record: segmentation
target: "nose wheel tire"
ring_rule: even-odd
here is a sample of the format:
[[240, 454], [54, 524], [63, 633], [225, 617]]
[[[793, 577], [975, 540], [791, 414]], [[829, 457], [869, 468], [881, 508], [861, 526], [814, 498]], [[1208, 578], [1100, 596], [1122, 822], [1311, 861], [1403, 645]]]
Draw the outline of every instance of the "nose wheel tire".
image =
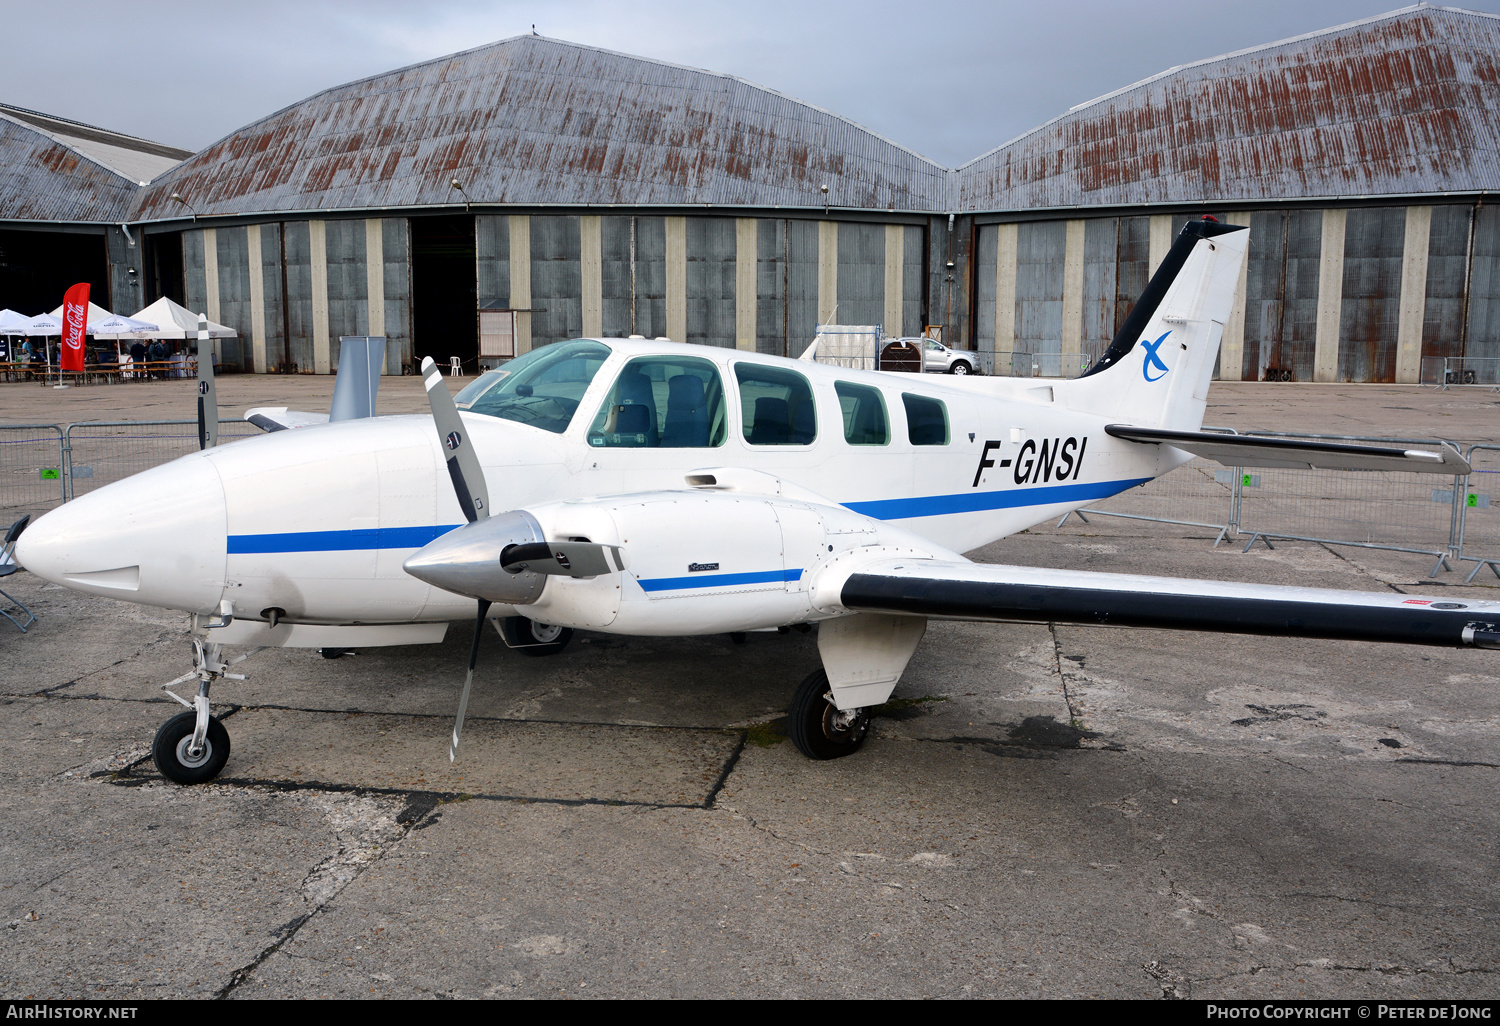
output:
[[567, 646], [573, 635], [573, 629], [554, 625], [543, 624], [522, 616], [504, 618], [500, 626], [507, 644], [528, 656], [539, 657], [557, 654]]
[[816, 760], [828, 760], [852, 754], [861, 748], [867, 734], [869, 719], [867, 709], [840, 711], [833, 703], [826, 673], [820, 668], [800, 684], [793, 698], [789, 711], [789, 732], [795, 746], [807, 757]]
[[220, 773], [227, 761], [230, 751], [229, 735], [218, 718], [210, 716], [202, 750], [195, 753], [191, 749], [197, 715], [192, 711], [186, 711], [171, 718], [158, 730], [152, 749], [153, 759], [158, 770], [169, 779], [179, 784], [190, 785], [209, 781]]

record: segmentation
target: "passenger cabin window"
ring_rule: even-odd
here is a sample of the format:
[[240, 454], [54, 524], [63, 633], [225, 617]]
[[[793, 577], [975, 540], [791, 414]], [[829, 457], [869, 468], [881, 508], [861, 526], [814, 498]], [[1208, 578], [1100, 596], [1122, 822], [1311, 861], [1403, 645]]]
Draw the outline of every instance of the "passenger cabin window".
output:
[[939, 400], [907, 393], [902, 394], [908, 425], [908, 435], [910, 443], [915, 446], [932, 445], [947, 445], [949, 441], [948, 421], [945, 404]]
[[815, 406], [808, 380], [797, 372], [749, 363], [735, 363], [742, 411], [742, 427], [746, 442], [752, 445], [809, 445], [817, 438]]
[[576, 341], [544, 346], [511, 361], [498, 370], [485, 373], [460, 392], [453, 401], [459, 409], [513, 421], [556, 433], [566, 432], [584, 392], [612, 350], [599, 342]]
[[887, 416], [881, 392], [873, 387], [838, 381], [834, 386], [841, 406], [845, 440], [852, 445], [887, 445], [890, 439]]
[[588, 433], [589, 445], [601, 447], [703, 448], [723, 445], [727, 432], [727, 416], [721, 379], [715, 364], [705, 359], [689, 357], [640, 357], [626, 363]]

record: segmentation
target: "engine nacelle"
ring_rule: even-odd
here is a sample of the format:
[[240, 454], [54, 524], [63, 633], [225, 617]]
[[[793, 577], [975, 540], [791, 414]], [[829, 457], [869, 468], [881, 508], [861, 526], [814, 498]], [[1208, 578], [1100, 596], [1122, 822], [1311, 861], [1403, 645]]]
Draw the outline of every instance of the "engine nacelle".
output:
[[587, 579], [549, 577], [544, 592], [526, 614], [543, 622], [636, 635], [695, 635], [770, 628], [825, 618], [812, 604], [811, 587], [818, 570], [842, 551], [880, 543], [883, 535], [898, 534], [907, 542], [910, 535], [840, 507], [761, 494], [705, 489], [641, 494], [616, 498], [555, 503], [530, 509], [550, 541], [585, 540], [622, 547], [626, 560], [626, 571]]
[[[525, 615], [542, 623], [623, 634], [669, 636], [755, 630], [823, 619], [843, 612], [813, 593], [820, 571], [835, 570], [841, 554], [874, 546], [900, 546], [902, 554], [960, 558], [900, 529], [837, 506], [774, 495], [706, 488], [549, 503], [498, 515], [464, 527], [432, 542], [404, 564], [410, 573], [448, 591], [521, 607]], [[545, 540], [551, 543], [584, 542], [621, 548], [625, 569], [586, 577], [508, 571], [499, 562], [507, 546]]]

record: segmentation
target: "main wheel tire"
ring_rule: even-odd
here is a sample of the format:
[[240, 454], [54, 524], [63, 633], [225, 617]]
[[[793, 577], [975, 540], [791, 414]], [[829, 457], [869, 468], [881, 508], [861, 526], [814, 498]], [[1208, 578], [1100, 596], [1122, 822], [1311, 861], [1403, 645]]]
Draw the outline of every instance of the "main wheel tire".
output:
[[210, 716], [203, 753], [195, 757], [188, 752], [196, 724], [196, 712], [186, 711], [167, 720], [158, 731], [153, 744], [153, 759], [159, 771], [169, 779], [179, 784], [188, 785], [206, 782], [217, 776], [226, 764], [230, 751], [229, 735], [218, 718]]
[[949, 373], [956, 375], [967, 375], [971, 373], [971, 367], [967, 362], [959, 360], [955, 362], [950, 368]]
[[826, 673], [822, 668], [807, 677], [798, 687], [789, 710], [790, 735], [796, 747], [806, 756], [815, 760], [827, 760], [847, 756], [859, 750], [867, 734], [869, 719], [867, 711], [862, 709], [841, 714], [827, 696], [830, 690]]
[[572, 628], [543, 624], [522, 616], [506, 618], [504, 628], [508, 643], [527, 656], [536, 657], [550, 656], [561, 652], [569, 643], [573, 635]]

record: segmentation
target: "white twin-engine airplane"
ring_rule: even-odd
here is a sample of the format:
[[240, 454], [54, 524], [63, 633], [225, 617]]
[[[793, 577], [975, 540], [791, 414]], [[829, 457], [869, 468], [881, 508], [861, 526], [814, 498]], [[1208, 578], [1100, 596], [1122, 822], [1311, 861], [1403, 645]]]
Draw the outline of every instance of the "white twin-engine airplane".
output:
[[18, 539], [17, 561], [43, 578], [83, 592], [191, 613], [196, 668], [171, 684], [198, 680], [198, 696], [159, 731], [153, 752], [160, 771], [181, 784], [212, 779], [228, 759], [229, 735], [209, 711], [210, 684], [227, 674], [224, 646], [367, 647], [441, 642], [450, 621], [477, 616], [475, 639], [449, 751], [456, 754], [484, 620], [495, 619], [506, 644], [537, 655], [558, 651], [576, 629], [631, 635], [669, 636], [754, 631], [817, 623], [822, 667], [801, 682], [790, 707], [790, 735], [804, 755], [823, 760], [854, 753], [865, 738], [869, 708], [887, 701], [932, 618], [1075, 623], [1500, 648], [1500, 603], [977, 564], [960, 554], [1164, 474], [1198, 453], [1231, 465], [1468, 472], [1459, 454], [1239, 437], [1200, 431], [1221, 334], [1246, 252], [1247, 231], [1206, 218], [1188, 223], [1102, 359], [1082, 378], [1052, 382], [992, 377], [950, 378], [871, 372], [716, 348], [639, 340], [583, 339], [544, 346], [474, 380], [453, 400], [430, 359], [422, 366], [434, 416], [372, 417], [372, 398], [357, 418], [281, 431], [319, 417], [258, 410], [248, 415], [273, 433], [193, 454], [92, 492], [45, 515]]

